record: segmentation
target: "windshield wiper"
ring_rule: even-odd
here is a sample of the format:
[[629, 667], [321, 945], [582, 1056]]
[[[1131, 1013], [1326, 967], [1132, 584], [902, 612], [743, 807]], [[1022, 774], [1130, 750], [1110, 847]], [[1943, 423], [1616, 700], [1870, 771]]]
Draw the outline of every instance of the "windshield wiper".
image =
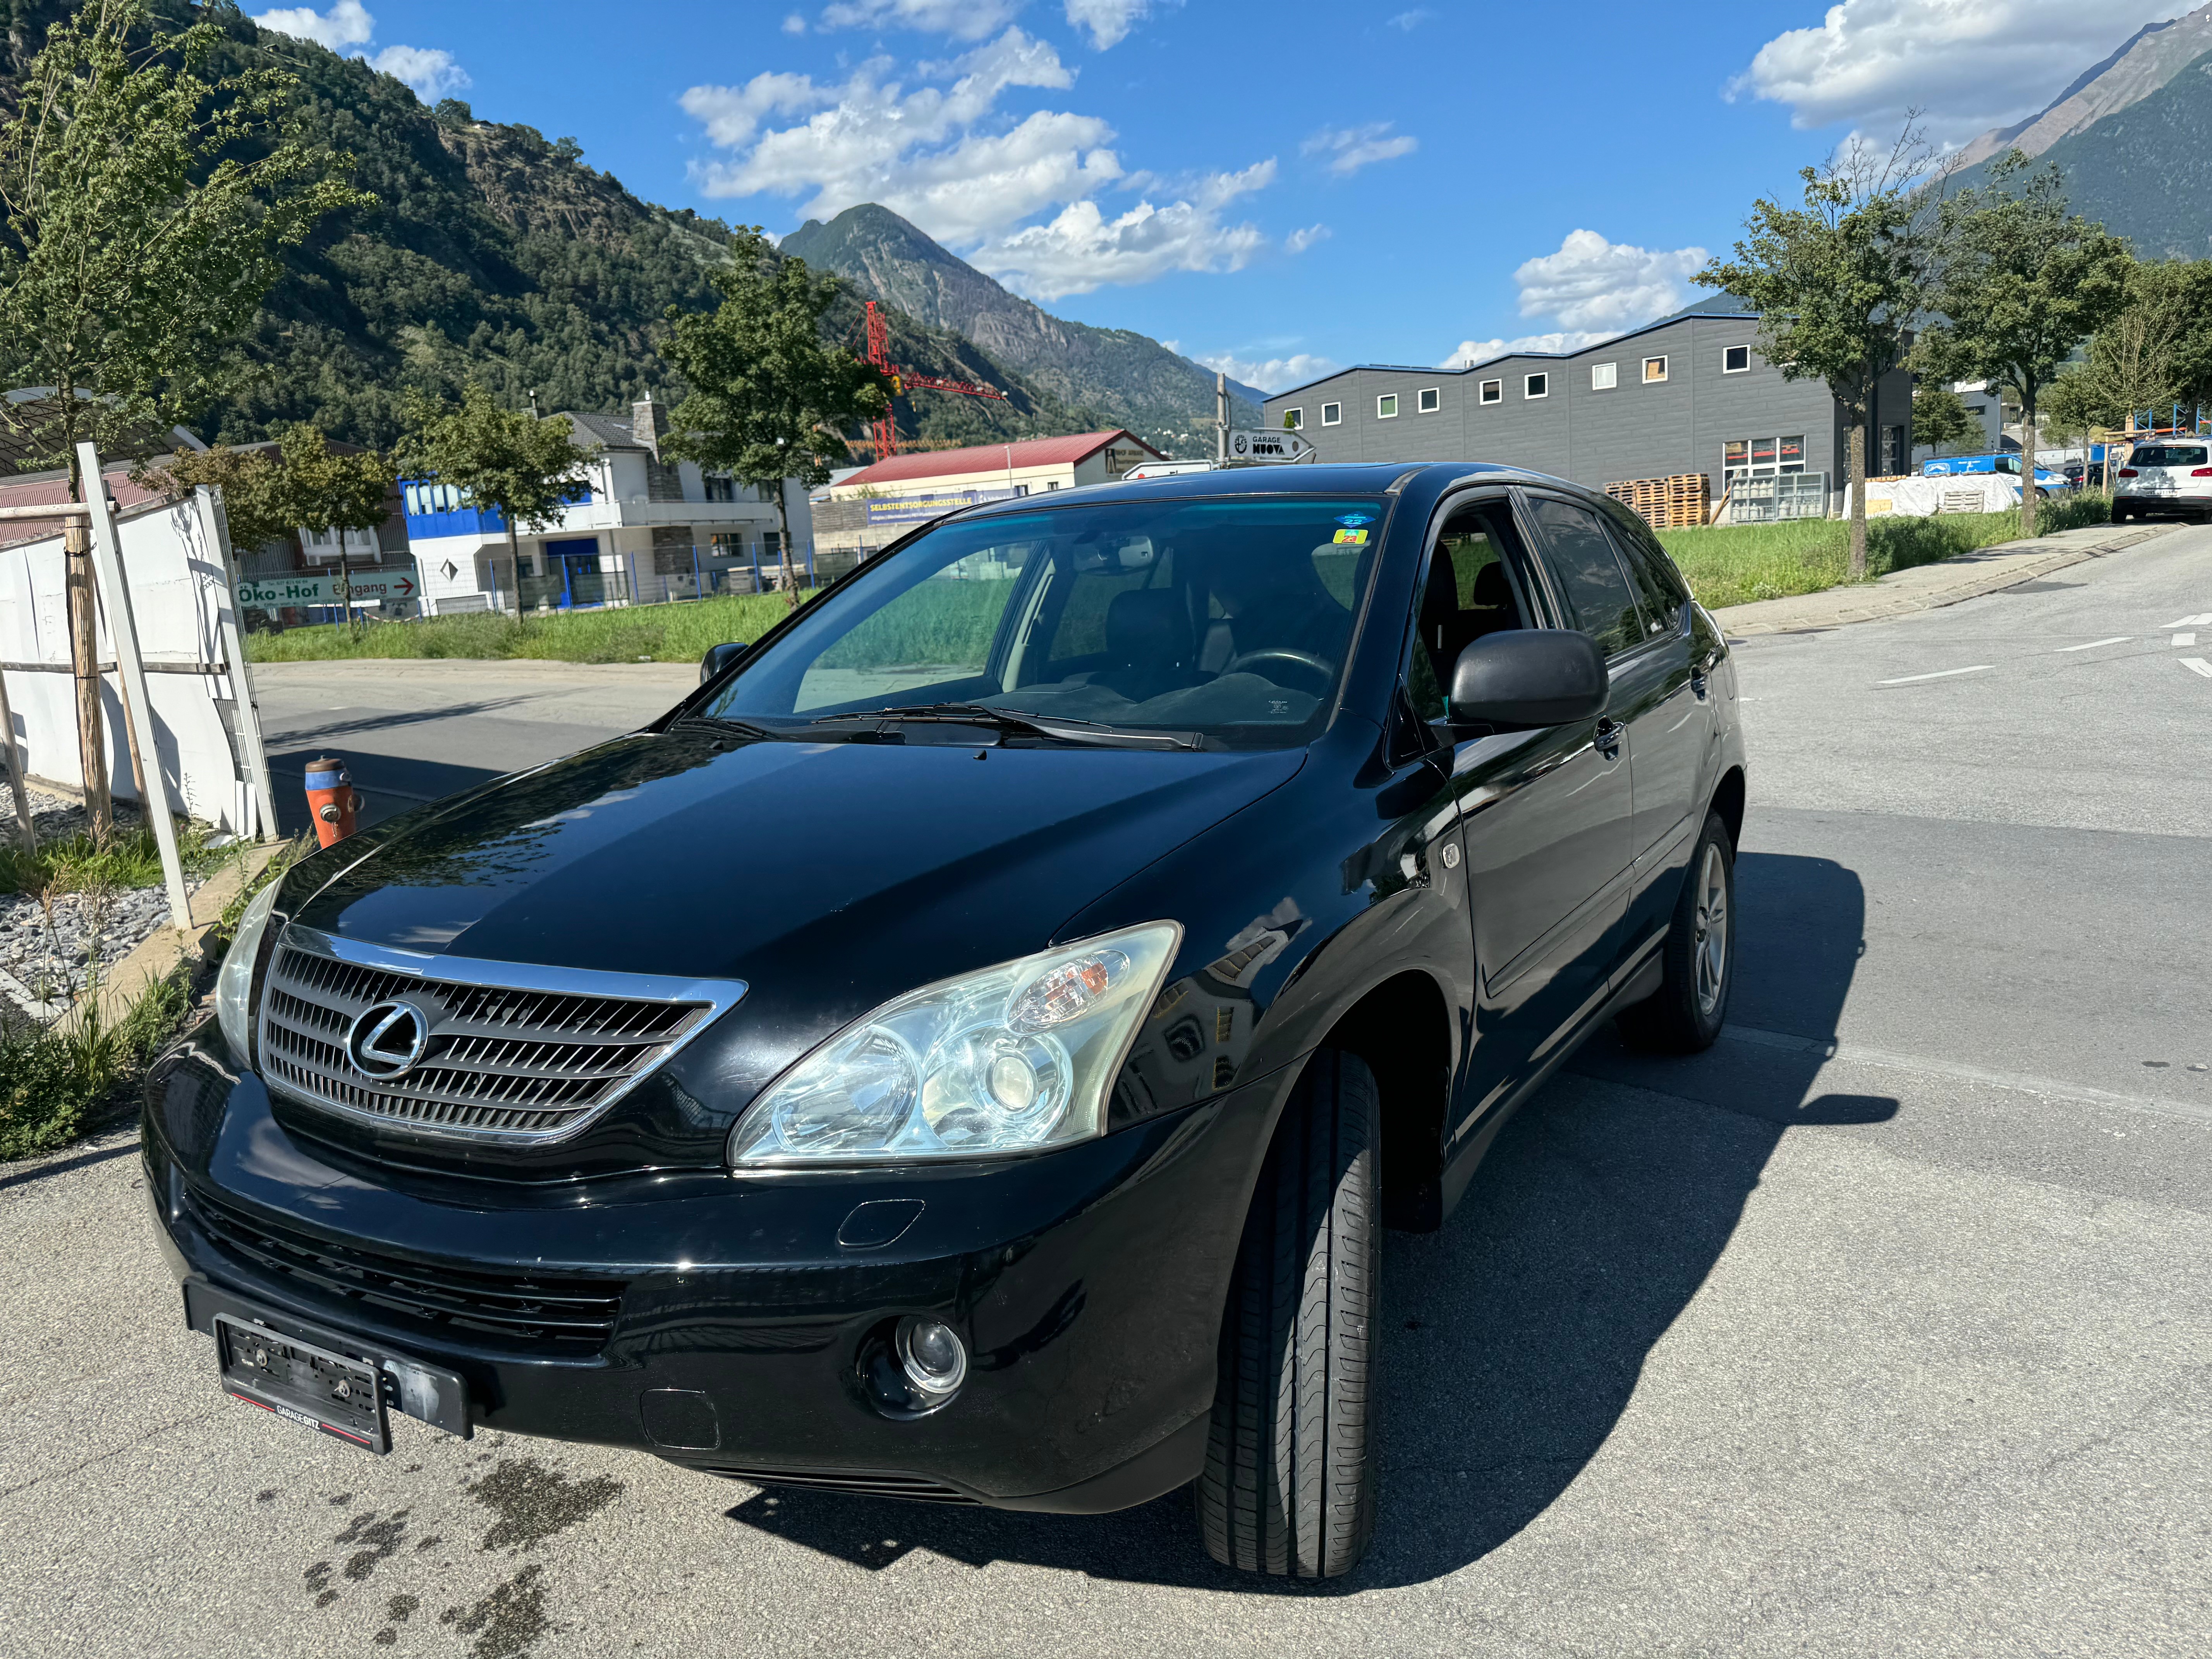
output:
[[775, 739], [787, 735], [782, 732], [747, 720], [723, 715], [694, 714], [681, 716], [673, 723], [677, 726], [703, 726], [759, 739]]
[[1081, 719], [1021, 713], [973, 702], [954, 702], [860, 711], [821, 718], [811, 724], [871, 721], [985, 725], [999, 730], [1066, 742], [1154, 746], [1193, 750], [1202, 747], [1202, 739], [1197, 732], [1138, 731]]

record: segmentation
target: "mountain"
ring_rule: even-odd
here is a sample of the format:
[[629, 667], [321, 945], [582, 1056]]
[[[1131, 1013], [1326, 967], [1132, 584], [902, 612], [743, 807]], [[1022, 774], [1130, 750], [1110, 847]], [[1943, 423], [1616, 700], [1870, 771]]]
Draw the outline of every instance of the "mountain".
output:
[[2072, 210], [2130, 239], [2140, 256], [2203, 258], [2212, 252], [2212, 4], [2179, 18], [2144, 28], [2118, 51], [2082, 75], [2040, 114], [2018, 125], [1984, 134], [1960, 153], [1967, 164], [1950, 182], [1954, 189], [1981, 183], [1990, 161], [2014, 147], [2062, 171]]
[[[846, 278], [857, 292], [970, 340], [994, 359], [1025, 374], [1037, 386], [1073, 404], [1087, 404], [1173, 455], [1210, 454], [1216, 410], [1214, 374], [1140, 332], [1102, 328], [1053, 316], [958, 258], [897, 214], [872, 203], [848, 209], [825, 224], [812, 219], [782, 240], [781, 250]], [[1264, 392], [1231, 380], [1231, 421], [1256, 426]]]
[[[225, 32], [213, 74], [276, 64], [300, 77], [295, 106], [305, 128], [356, 156], [355, 181], [380, 198], [376, 210], [331, 222], [285, 259], [286, 269], [240, 345], [255, 371], [252, 384], [197, 423], [210, 441], [252, 441], [294, 420], [311, 419], [337, 437], [384, 446], [396, 438], [404, 386], [450, 393], [468, 380], [482, 380], [511, 407], [623, 410], [646, 388], [672, 403], [685, 389], [656, 355], [668, 307], [704, 310], [716, 302], [707, 276], [727, 254], [731, 234], [720, 222], [641, 202], [611, 175], [584, 164], [579, 149], [526, 125], [481, 122], [457, 100], [427, 109], [404, 83], [322, 47], [256, 27], [231, 6], [156, 0], [156, 10], [175, 24], [193, 15], [215, 19]], [[927, 392], [901, 401], [897, 418], [905, 441], [949, 446], [1095, 428], [1100, 418], [951, 331], [895, 313], [888, 318], [897, 361], [922, 372], [990, 383], [1010, 393], [1005, 404]], [[12, 106], [16, 76], [66, 6], [53, 0], [0, 0], [0, 111]], [[860, 300], [846, 294], [824, 321], [825, 335], [859, 346], [863, 337]]]

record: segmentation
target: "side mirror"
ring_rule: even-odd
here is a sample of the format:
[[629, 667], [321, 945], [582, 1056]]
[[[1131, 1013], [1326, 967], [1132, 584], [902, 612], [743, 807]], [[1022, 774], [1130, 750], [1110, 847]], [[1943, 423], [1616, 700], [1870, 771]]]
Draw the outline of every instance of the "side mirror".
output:
[[747, 642], [738, 641], [719, 644], [709, 648], [701, 659], [700, 683], [703, 684], [714, 679], [749, 649]]
[[1601, 652], [1588, 634], [1564, 629], [1515, 629], [1488, 634], [1466, 647], [1455, 663], [1450, 690], [1449, 715], [1453, 723], [1521, 727], [1553, 726], [1596, 716], [1604, 710], [1609, 696], [1609, 676]]

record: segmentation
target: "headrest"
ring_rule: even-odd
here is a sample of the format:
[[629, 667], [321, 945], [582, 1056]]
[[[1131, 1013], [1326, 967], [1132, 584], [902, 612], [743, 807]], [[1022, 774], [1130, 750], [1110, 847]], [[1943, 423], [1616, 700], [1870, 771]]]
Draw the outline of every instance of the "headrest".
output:
[[1133, 590], [1114, 596], [1105, 617], [1108, 654], [1117, 665], [1161, 668], [1183, 665], [1193, 653], [1188, 616], [1181, 594], [1173, 589]]
[[1493, 561], [1479, 568], [1471, 587], [1470, 602], [1472, 606], [1488, 607], [1510, 606], [1514, 602], [1502, 562]]

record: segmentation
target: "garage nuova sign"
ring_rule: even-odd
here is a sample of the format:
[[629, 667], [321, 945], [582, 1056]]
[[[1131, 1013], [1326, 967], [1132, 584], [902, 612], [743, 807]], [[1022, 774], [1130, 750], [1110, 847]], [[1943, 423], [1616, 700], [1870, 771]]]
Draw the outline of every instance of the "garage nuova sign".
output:
[[243, 578], [235, 585], [235, 597], [240, 608], [268, 610], [343, 604], [367, 605], [410, 599], [419, 592], [416, 568], [411, 565], [352, 572], [349, 589], [338, 572]]

